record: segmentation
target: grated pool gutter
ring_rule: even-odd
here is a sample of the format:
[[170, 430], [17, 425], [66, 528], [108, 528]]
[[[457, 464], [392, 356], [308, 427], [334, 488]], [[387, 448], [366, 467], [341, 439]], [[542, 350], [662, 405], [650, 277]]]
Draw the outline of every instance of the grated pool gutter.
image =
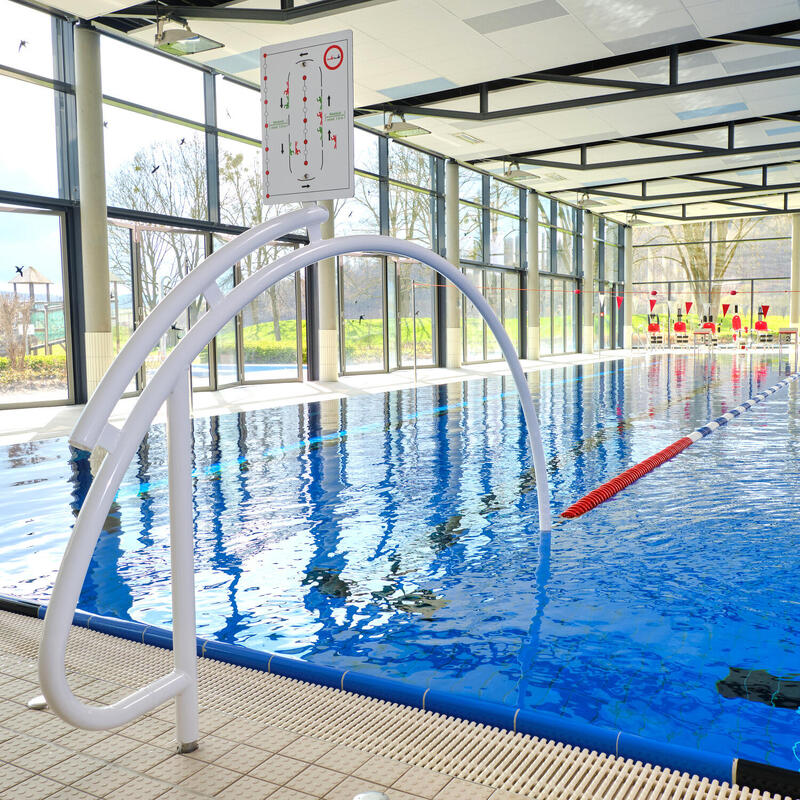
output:
[[[197, 637], [197, 656], [285, 677], [498, 728], [551, 740], [622, 758], [646, 763], [790, 797], [800, 797], [800, 774], [783, 768], [650, 739], [629, 733], [562, 718], [552, 714], [499, 704], [428, 687], [416, 686], [399, 680], [319, 665], [280, 655], [263, 652], [242, 646]], [[172, 631], [156, 626], [77, 611], [73, 619], [73, 625], [127, 640], [172, 650]], [[0, 595], [0, 609], [44, 620], [46, 605]]]

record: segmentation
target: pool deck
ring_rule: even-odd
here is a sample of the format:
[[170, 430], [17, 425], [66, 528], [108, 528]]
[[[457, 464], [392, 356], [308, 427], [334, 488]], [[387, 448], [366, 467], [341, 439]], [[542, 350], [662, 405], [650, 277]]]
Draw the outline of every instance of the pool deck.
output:
[[[0, 799], [5, 800], [94, 800], [186, 800], [211, 797], [244, 800], [350, 800], [361, 791], [384, 791], [391, 800], [519, 800], [523, 798], [593, 800], [674, 800], [765, 800], [779, 796], [729, 785], [444, 716], [205, 659], [199, 661], [201, 748], [189, 755], [174, 753], [174, 714], [171, 702], [114, 733], [76, 730], [49, 711], [32, 711], [24, 704], [38, 692], [36, 660], [43, 622], [35, 618], [0, 611]], [[67, 653], [67, 673], [74, 692], [85, 701], [111, 703], [171, 669], [171, 652], [73, 626]]]

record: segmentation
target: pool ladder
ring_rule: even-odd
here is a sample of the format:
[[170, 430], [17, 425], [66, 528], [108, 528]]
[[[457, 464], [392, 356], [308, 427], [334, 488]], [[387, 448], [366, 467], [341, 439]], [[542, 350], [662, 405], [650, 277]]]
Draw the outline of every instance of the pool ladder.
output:
[[[39, 654], [39, 681], [47, 704], [66, 722], [85, 729], [102, 730], [121, 726], [175, 697], [178, 751], [190, 752], [198, 743], [197, 649], [194, 587], [190, 369], [193, 361], [213, 337], [250, 302], [284, 278], [322, 260], [353, 253], [367, 252], [407, 257], [433, 268], [460, 289], [483, 317], [503, 351], [516, 384], [527, 428], [535, 471], [541, 530], [551, 530], [551, 515], [545, 457], [537, 417], [522, 366], [505, 329], [481, 293], [457, 267], [421, 245], [384, 236], [359, 235], [322, 240], [321, 226], [327, 219], [327, 210], [315, 205], [282, 215], [240, 234], [202, 262], [173, 288], [142, 322], [114, 360], [83, 411], [68, 441], [75, 447], [90, 451], [101, 447], [105, 455], [80, 510], [55, 581], [47, 611]], [[156, 414], [166, 401], [173, 633], [173, 670], [110, 706], [89, 706], [77, 698], [68, 685], [65, 667], [67, 641], [84, 580], [102, 527], [127, 469]], [[115, 405], [155, 345], [191, 303], [202, 296], [208, 306], [149, 381], [121, 428], [109, 422]], [[247, 255], [280, 237], [306, 227], [310, 243], [284, 255], [247, 278], [224, 296], [216, 280]]]

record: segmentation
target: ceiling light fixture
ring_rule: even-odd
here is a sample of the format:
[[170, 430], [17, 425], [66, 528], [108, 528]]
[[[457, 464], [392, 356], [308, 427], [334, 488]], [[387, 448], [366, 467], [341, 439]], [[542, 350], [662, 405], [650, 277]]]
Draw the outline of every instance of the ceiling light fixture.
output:
[[[390, 113], [389, 118], [389, 122], [383, 126], [384, 132], [394, 137], [406, 137], [427, 134], [432, 132], [413, 123], [406, 122], [403, 114], [398, 114]], [[396, 120], [399, 116], [399, 121]]]
[[[174, 23], [162, 17], [157, 20], [155, 39], [155, 48], [173, 55], [184, 56], [204, 52], [223, 47], [223, 44], [193, 32], [187, 23]], [[165, 28], [166, 24], [172, 27]]]
[[520, 167], [519, 162], [512, 162], [507, 165], [504, 171], [504, 176], [510, 179], [517, 180], [536, 180], [540, 179], [540, 176], [522, 169]]
[[475, 144], [484, 143], [484, 140], [465, 132], [459, 132], [452, 134], [453, 136], [471, 144]]
[[579, 195], [577, 202], [578, 207], [584, 209], [589, 208], [593, 208], [605, 205], [604, 203], [596, 200], [592, 199], [588, 192], [584, 192]]

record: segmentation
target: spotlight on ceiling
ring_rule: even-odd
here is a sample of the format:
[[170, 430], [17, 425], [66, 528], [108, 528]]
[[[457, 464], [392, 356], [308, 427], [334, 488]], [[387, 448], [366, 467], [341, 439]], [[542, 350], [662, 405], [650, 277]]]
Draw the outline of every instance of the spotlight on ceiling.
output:
[[[416, 124], [406, 122], [403, 114], [396, 115], [390, 112], [389, 118], [389, 122], [383, 126], [384, 132], [394, 137], [406, 137], [426, 134], [430, 134], [430, 131]], [[399, 115], [399, 121], [396, 119]]]
[[512, 162], [507, 165], [504, 171], [504, 176], [510, 179], [517, 180], [537, 180], [541, 177], [526, 170], [521, 169], [519, 163], [516, 162]]
[[584, 192], [579, 195], [577, 202], [578, 207], [584, 209], [596, 208], [605, 204], [597, 200], [592, 199], [588, 192]]
[[633, 213], [629, 213], [627, 217], [627, 221], [628, 225], [634, 225], [639, 222], [638, 213], [634, 211]]
[[181, 25], [171, 22], [164, 18], [160, 18], [157, 22], [155, 41], [155, 48], [174, 55], [183, 56], [204, 52], [223, 47], [223, 44], [193, 32], [186, 23]]

